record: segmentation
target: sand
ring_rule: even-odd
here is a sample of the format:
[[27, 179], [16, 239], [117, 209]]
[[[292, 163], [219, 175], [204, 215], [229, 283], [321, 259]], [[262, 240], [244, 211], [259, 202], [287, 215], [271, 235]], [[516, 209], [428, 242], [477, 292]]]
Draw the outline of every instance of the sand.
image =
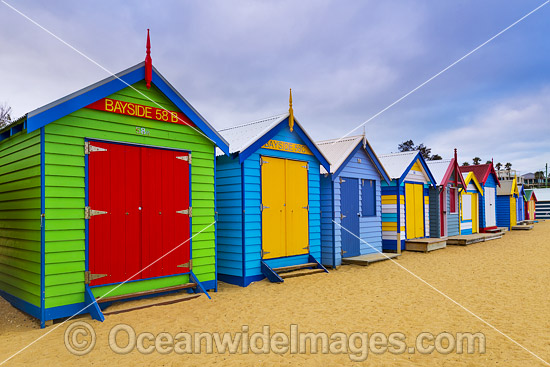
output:
[[[64, 344], [64, 332], [74, 320], [40, 329], [36, 321], [13, 308], [5, 300], [0, 300], [0, 362], [38, 338], [44, 337], [9, 361], [8, 365], [36, 364], [61, 366], [78, 364], [87, 365], [171, 365], [202, 366], [214, 364], [232, 366], [269, 365], [348, 365], [353, 363], [347, 354], [215, 354], [142, 354], [135, 350], [125, 355], [114, 353], [107, 343], [110, 329], [121, 323], [131, 325], [138, 334], [145, 331], [155, 334], [167, 332], [175, 336], [179, 332], [240, 332], [243, 324], [249, 326], [249, 334], [262, 330], [262, 325], [269, 325], [272, 333], [279, 331], [289, 333], [290, 325], [297, 324], [300, 331], [323, 332], [405, 333], [408, 345], [414, 345], [415, 336], [422, 332], [440, 333], [481, 332], [486, 336], [486, 353], [482, 354], [393, 354], [388, 352], [380, 355], [369, 353], [365, 363], [370, 365], [417, 366], [536, 366], [544, 364], [529, 353], [392, 262], [386, 261], [366, 267], [343, 266], [328, 273], [288, 279], [282, 284], [271, 284], [264, 280], [245, 288], [220, 283], [219, 292], [212, 294], [212, 301], [203, 296], [190, 301], [108, 316], [102, 324], [85, 315], [75, 320], [90, 323], [97, 336], [95, 348], [88, 354], [78, 357], [68, 352]], [[406, 252], [396, 261], [546, 361], [550, 361], [550, 221], [537, 224], [532, 231], [513, 231], [500, 239], [463, 247], [453, 246], [427, 254]], [[109, 311], [180, 298], [176, 295], [159, 299], [128, 302], [112, 306]]]

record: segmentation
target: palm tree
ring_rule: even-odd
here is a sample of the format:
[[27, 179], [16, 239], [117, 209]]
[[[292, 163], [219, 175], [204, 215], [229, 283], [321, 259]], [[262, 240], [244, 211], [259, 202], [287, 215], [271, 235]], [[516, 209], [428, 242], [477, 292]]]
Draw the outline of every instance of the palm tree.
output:
[[502, 168], [502, 165], [499, 161], [495, 166], [496, 169], [499, 170]]
[[473, 164], [475, 165], [479, 165], [481, 160], [482, 159], [478, 157], [474, 157], [473, 160]]
[[505, 169], [509, 171], [511, 170], [512, 166], [513, 165], [509, 162], [508, 161], [505, 165]]
[[468, 166], [471, 165], [467, 162], [464, 162], [463, 161], [462, 166]]

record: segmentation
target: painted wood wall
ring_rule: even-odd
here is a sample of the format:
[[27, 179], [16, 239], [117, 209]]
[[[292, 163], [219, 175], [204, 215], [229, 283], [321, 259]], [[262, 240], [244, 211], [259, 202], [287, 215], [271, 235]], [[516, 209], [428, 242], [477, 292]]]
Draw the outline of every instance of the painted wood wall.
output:
[[[83, 108], [45, 126], [46, 153], [46, 308], [84, 302], [85, 238], [84, 202], [85, 196], [84, 138], [102, 139], [139, 144], [191, 150], [192, 154], [191, 180], [192, 184], [192, 235], [214, 222], [214, 146], [212, 142], [190, 127], [177, 124], [166, 123], [129, 116], [122, 116], [111, 113]], [[211, 227], [192, 239], [193, 270], [201, 282], [206, 282], [207, 289], [216, 288], [215, 226]], [[109, 295], [123, 294], [179, 284], [187, 282], [187, 276], [175, 276], [127, 283]], [[144, 80], [133, 85], [137, 90], [169, 110], [180, 111], [156, 87], [146, 88]], [[154, 107], [158, 106], [129, 87], [108, 97]], [[115, 286], [106, 286], [91, 289], [97, 298]], [[136, 135], [136, 127], [143, 127], [150, 131], [150, 136]]]
[[[360, 247], [360, 255], [382, 252], [382, 234], [381, 177], [371, 159], [363, 149], [359, 149], [336, 176], [330, 175], [321, 177], [322, 244], [322, 251], [321, 260], [324, 265], [333, 266], [341, 265], [342, 256], [341, 252], [342, 248], [341, 237], [342, 237], [341, 216], [340, 178], [359, 178], [359, 205], [360, 211], [362, 199], [361, 179], [375, 180], [376, 192], [375, 198], [376, 206], [376, 215], [371, 217], [361, 216], [359, 220], [360, 233], [356, 234], [361, 238]], [[333, 225], [332, 219], [337, 223]]]
[[536, 203], [535, 210], [535, 215], [536, 219], [550, 219], [550, 201], [539, 201]]
[[40, 153], [41, 149], [40, 130], [35, 131], [29, 134], [24, 130], [11, 137], [0, 142], [0, 291], [17, 298], [28, 304], [27, 310], [36, 317], [40, 317], [41, 257], [41, 159]]
[[[479, 203], [480, 201], [479, 210], [479, 225], [480, 229], [487, 228], [486, 221], [486, 217], [485, 208], [486, 202], [485, 187], [490, 187], [495, 188], [495, 214], [497, 209], [496, 198], [497, 197], [496, 192], [496, 188], [497, 186], [496, 181], [493, 175], [489, 173], [489, 176], [484, 184], [480, 182], [480, 185], [484, 191], [484, 195], [479, 197]], [[498, 217], [498, 215], [495, 216]]]
[[440, 209], [441, 205], [440, 198], [440, 187], [429, 187], [430, 209], [430, 238], [441, 238], [441, 216]]
[[[244, 257], [241, 249], [241, 258], [233, 260], [245, 265], [229, 264], [232, 259], [239, 256], [227, 254], [235, 254], [238, 238], [224, 239], [218, 246], [218, 252], [222, 254], [222, 266], [218, 269], [219, 279], [234, 284], [245, 286], [251, 282], [265, 278], [261, 272], [262, 226], [261, 211], [261, 172], [260, 157], [263, 155], [267, 156], [305, 161], [309, 163], [308, 180], [309, 215], [309, 238], [310, 254], [318, 260], [321, 260], [321, 239], [320, 186], [319, 163], [315, 156], [303, 154], [285, 152], [262, 148], [259, 148], [244, 161], [242, 165], [243, 184], [234, 176], [239, 169], [235, 168], [234, 163], [227, 159], [218, 157], [216, 170], [221, 173], [225, 170], [233, 170], [234, 174], [229, 174], [222, 190], [229, 191], [241, 190], [244, 194], [244, 226], [240, 229], [245, 236], [241, 240], [241, 246], [244, 246]], [[307, 262], [307, 255], [300, 255], [291, 257], [264, 260], [271, 267], [275, 267], [295, 265]], [[287, 125], [271, 139], [301, 144], [304, 144], [296, 132], [290, 132], [288, 125], [288, 120], [281, 122]], [[238, 224], [228, 221], [228, 215], [219, 216], [218, 237], [228, 237], [232, 232], [237, 230]], [[220, 200], [227, 200], [226, 205], [237, 207], [241, 206], [238, 196], [232, 197], [225, 199], [220, 196]], [[240, 269], [241, 275], [237, 274]]]
[[496, 222], [498, 227], [504, 227], [508, 228], [510, 225], [510, 195], [497, 195], [496, 204]]

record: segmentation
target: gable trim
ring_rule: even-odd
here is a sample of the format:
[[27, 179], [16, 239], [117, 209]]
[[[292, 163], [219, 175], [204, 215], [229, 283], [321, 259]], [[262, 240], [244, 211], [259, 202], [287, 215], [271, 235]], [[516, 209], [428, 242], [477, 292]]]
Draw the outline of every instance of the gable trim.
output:
[[412, 160], [408, 167], [405, 170], [401, 176], [398, 181], [398, 185], [401, 185], [404, 181], [408, 173], [414, 165], [418, 159], [420, 161], [421, 165], [424, 170], [430, 181], [430, 185], [435, 187], [435, 180], [425, 161], [420, 152], [412, 159]]

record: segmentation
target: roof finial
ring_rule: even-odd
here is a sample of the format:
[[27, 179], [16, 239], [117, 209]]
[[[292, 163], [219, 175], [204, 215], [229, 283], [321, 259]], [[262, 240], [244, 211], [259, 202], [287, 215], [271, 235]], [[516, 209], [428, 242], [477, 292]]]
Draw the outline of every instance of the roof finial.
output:
[[293, 131], [294, 121], [293, 109], [292, 104], [292, 92], [290, 87], [289, 104], [289, 127], [291, 132]]
[[366, 128], [364, 124], [363, 126], [363, 146], [365, 149], [366, 145]]
[[151, 85], [152, 77], [152, 59], [150, 55], [150, 51], [151, 47], [150, 42], [149, 29], [147, 29], [147, 37], [146, 48], [145, 69], [145, 79], [147, 88], [149, 89]]
[[457, 161], [457, 148], [454, 148], [454, 157], [456, 163]]

